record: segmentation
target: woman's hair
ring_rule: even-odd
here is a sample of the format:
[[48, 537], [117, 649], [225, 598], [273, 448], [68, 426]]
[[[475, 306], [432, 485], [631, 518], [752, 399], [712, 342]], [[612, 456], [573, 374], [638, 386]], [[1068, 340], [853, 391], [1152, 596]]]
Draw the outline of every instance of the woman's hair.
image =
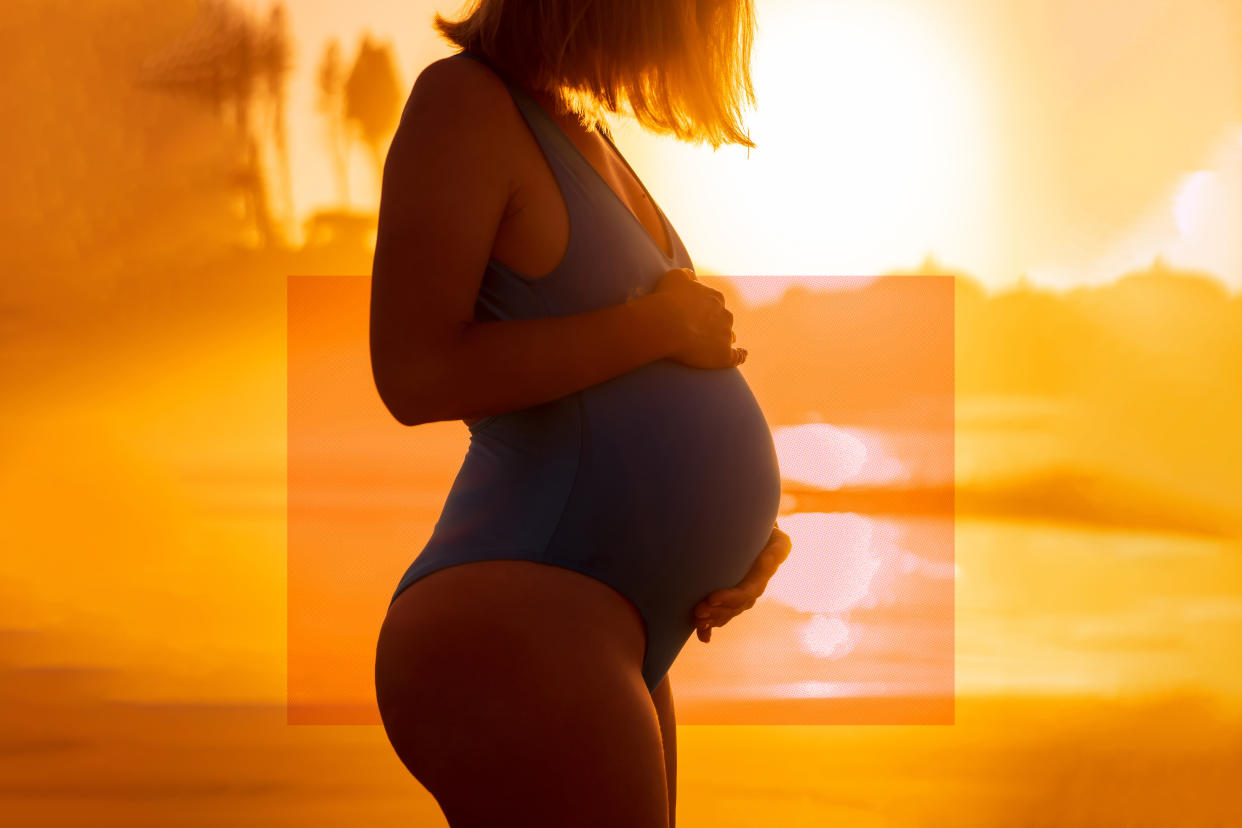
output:
[[739, 121], [742, 102], [755, 103], [749, 61], [755, 28], [753, 0], [474, 0], [459, 20], [449, 20], [436, 13], [432, 21], [439, 33], [453, 44], [485, 56], [504, 73], [527, 88], [549, 92], [563, 111], [574, 113], [589, 129], [601, 120], [603, 111], [618, 113], [623, 100], [630, 113], [643, 127], [693, 143], [754, 145]]

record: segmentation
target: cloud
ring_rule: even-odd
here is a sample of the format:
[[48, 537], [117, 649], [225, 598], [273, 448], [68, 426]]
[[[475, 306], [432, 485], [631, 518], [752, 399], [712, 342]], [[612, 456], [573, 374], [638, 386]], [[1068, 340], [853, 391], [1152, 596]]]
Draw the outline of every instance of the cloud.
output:
[[1176, 228], [1176, 235], [1165, 242], [1168, 260], [1178, 265], [1207, 271], [1222, 278], [1234, 288], [1242, 288], [1242, 240], [1237, 231], [1242, 225], [1242, 125], [1238, 125], [1225, 139], [1207, 167], [1189, 173], [1180, 179], [1169, 206]]
[[1047, 281], [1063, 284], [1085, 283], [1100, 284], [1111, 282], [1124, 273], [1149, 267], [1158, 256], [1177, 269], [1203, 271], [1219, 279], [1234, 291], [1242, 290], [1242, 238], [1235, 229], [1242, 226], [1242, 123], [1236, 123], [1225, 131], [1215, 147], [1197, 167], [1187, 169], [1171, 183], [1164, 198], [1130, 227], [1112, 246], [1110, 250], [1080, 271], [1069, 269], [1043, 271], [1037, 274]]

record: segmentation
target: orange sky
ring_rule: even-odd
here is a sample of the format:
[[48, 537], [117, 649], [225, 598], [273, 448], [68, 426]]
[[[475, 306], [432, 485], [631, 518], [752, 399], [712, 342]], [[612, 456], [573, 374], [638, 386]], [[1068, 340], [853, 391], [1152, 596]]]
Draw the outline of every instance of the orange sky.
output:
[[[721, 148], [716, 154], [619, 124], [617, 141], [677, 227], [699, 267], [727, 274], [870, 274], [919, 264], [927, 253], [994, 286], [1011, 284], [1024, 272], [1036, 283], [1058, 286], [1105, 281], [1162, 253], [1175, 264], [1205, 268], [1235, 287], [1242, 287], [1242, 250], [1227, 229], [1242, 220], [1242, 8], [1220, 0], [1062, 0], [999, 4], [982, 0], [842, 0], [830, 3], [760, 0], [754, 61], [758, 106], [747, 120], [760, 149]], [[303, 58], [291, 89], [293, 134], [304, 136], [294, 151], [295, 200], [303, 211], [333, 200], [332, 188], [311, 109], [311, 74], [328, 36], [340, 35], [349, 58], [363, 29], [392, 42], [407, 84], [422, 65], [451, 51], [430, 32], [430, 14], [455, 10], [451, 3], [301, 0], [288, 4]], [[375, 203], [374, 179], [360, 151], [351, 170], [351, 197], [361, 204]]]
[[[105, 250], [114, 280], [79, 285], [80, 297], [102, 296], [132, 277], [186, 317], [112, 320], [104, 342], [86, 351], [69, 342], [39, 343], [33, 334], [11, 364], [38, 389], [14, 396], [5, 413], [9, 441], [0, 486], [16, 517], [0, 527], [0, 547], [43, 549], [42, 556], [17, 558], [7, 569], [0, 623], [19, 627], [60, 625], [86, 632], [47, 657], [160, 666], [160, 675], [129, 691], [147, 697], [184, 694], [270, 699], [284, 692], [284, 284], [256, 265], [231, 265], [227, 278], [209, 265], [176, 274], [143, 268], [142, 250], [157, 247], [141, 233], [176, 244], [174, 227], [157, 226], [158, 215], [131, 229], [137, 236]], [[843, 3], [837, 28], [862, 35], [871, 21], [911, 52], [884, 81], [895, 94], [913, 80], [923, 34], [938, 35], [928, 52], [975, 70], [930, 74], [948, 96], [956, 79], [1009, 93], [953, 101], [993, 131], [978, 135], [979, 145], [1014, 192], [1029, 185], [1041, 198], [1010, 197], [989, 178], [974, 192], [999, 220], [1016, 212], [1030, 214], [1022, 221], [1006, 219], [1006, 233], [968, 232], [998, 250], [1071, 249], [1077, 237], [1064, 227], [1077, 220], [1104, 246], [1111, 231], [1159, 207], [1159, 194], [1233, 116], [1223, 100], [1237, 52], [1227, 50], [1225, 4], [1182, 3], [1174, 19], [1159, 16], [1169, 6], [1139, 3], [1120, 26], [1066, 4], [1059, 16], [965, 15], [966, 7], [928, 3], [927, 9], [960, 9], [926, 29], [911, 26], [917, 6]], [[1219, 665], [1216, 645], [1238, 625], [1242, 607], [1218, 589], [1237, 578], [1227, 543], [1174, 537], [1142, 538], [1144, 571], [1153, 578], [1176, 560], [1194, 606], [1144, 603], [1096, 612], [1090, 602], [1098, 589], [1121, 600], [1107, 567], [1082, 569], [1074, 603], [1054, 622], [1071, 631], [1084, 621], [1093, 632], [1050, 641], [1035, 610], [995, 619], [1013, 597], [1064, 595], [1063, 572], [1047, 570], [1044, 546], [1015, 527], [972, 527], [959, 536], [959, 688], [966, 691], [1096, 680], [1105, 686], [1186, 677], [1238, 693], [1238, 679]], [[424, 32], [427, 5], [358, 0], [349, 4], [291, 3], [292, 22], [306, 42], [319, 43], [333, 31], [391, 32], [403, 65], [414, 66], [432, 41], [400, 32]], [[1116, 464], [1135, 454], [1109, 423], [1089, 422], [1073, 442], [1049, 432], [961, 429], [959, 468], [998, 467], [1108, 445]], [[706, 204], [664, 170], [681, 145], [628, 133], [632, 155], [700, 261], [710, 264], [717, 231], [694, 224]], [[1154, 469], [1182, 452], [1208, 464], [1229, 432], [1206, 430], [1163, 442], [1147, 454]], [[416, 440], [451, 469], [462, 435], [454, 423], [421, 428]], [[1102, 647], [1128, 629], [1150, 644], [1090, 657], [1090, 676], [1079, 669], [1084, 647]], [[1127, 547], [1118, 537], [1057, 530], [1086, 561], [1095, 546]], [[293, 176], [308, 202], [324, 162], [318, 151], [304, 155]], [[1112, 167], [1093, 142], [1101, 132], [1123, 137], [1130, 164]], [[1199, 200], [1220, 199], [1230, 168], [1225, 159], [1217, 175], [1195, 178]], [[408, 506], [424, 519], [438, 509], [442, 480]], [[241, 284], [249, 285], [245, 308], [222, 291], [206, 304], [204, 286]], [[787, 4], [760, 3], [761, 25], [771, 39]], [[893, 243], [918, 235], [919, 202], [905, 205], [911, 226], [892, 229]], [[1162, 635], [1198, 624], [1183, 649], [1161, 650]], [[1153, 95], [1107, 97], [1123, 78]], [[1089, 176], [1070, 176], [1074, 147], [1087, 154]], [[1228, 472], [1181, 485], [1219, 492]], [[794, 239], [798, 255], [818, 256], [816, 240]], [[39, 122], [51, 138], [53, 125], [71, 122], [44, 111]], [[103, 175], [112, 168], [82, 156], [75, 164]], [[778, 112], [765, 114], [772, 142], [780, 139]], [[98, 146], [134, 146], [125, 136], [111, 133]], [[1044, 410], [1047, 400], [1012, 400], [1014, 407]], [[842, 81], [837, 88], [847, 101], [866, 101]], [[874, 264], [878, 270], [901, 265], [895, 252]], [[1018, 663], [1003, 662], [1016, 640], [1023, 642]], [[746, 369], [758, 378], [765, 356], [758, 352]], [[1182, 225], [1194, 224], [1193, 198], [1187, 199]], [[73, 89], [61, 108], [87, 104]], [[1018, 226], [1030, 228], [1029, 244], [1015, 241]], [[1099, 120], [1097, 112], [1113, 112], [1123, 126]], [[995, 546], [1008, 550], [1004, 565], [992, 559]], [[874, 214], [870, 233], [889, 232]], [[995, 284], [996, 274], [985, 270], [971, 274]], [[1169, 77], [1185, 80], [1186, 90], [1171, 89]], [[59, 239], [78, 228], [70, 216]], [[189, 142], [186, 156], [209, 151]], [[304, 48], [302, 70], [316, 57]], [[934, 213], [953, 212], [938, 200]], [[1133, 155], [1150, 145], [1152, 157]]]
[[[24, 824], [440, 824], [435, 804], [400, 765], [379, 728], [287, 727], [286, 278], [290, 273], [365, 274], [367, 251], [253, 251], [238, 241], [246, 220], [230, 174], [226, 127], [196, 101], [134, 87], [130, 71], [192, 19], [195, 0], [37, 1], [12, 6], [22, 32], [0, 100], [16, 113], [1, 137], [15, 193], [0, 213], [10, 231], [0, 308], [0, 696], [5, 812]], [[1242, 287], [1241, 8], [1234, 0], [928, 0], [812, 3], [760, 0], [758, 152], [701, 151], [619, 126], [618, 139], [704, 269], [804, 273], [910, 271], [927, 254], [998, 289], [1024, 272], [1054, 286], [1114, 279], [1158, 252]], [[680, 825], [995, 825], [1033, 809], [1085, 825], [1113, 820], [1242, 824], [1234, 789], [1242, 683], [1234, 655], [1242, 635], [1242, 542], [1220, 533], [1040, 518], [1036, 502], [1026, 515], [970, 516], [955, 523], [950, 568], [941, 525], [899, 544], [888, 522], [803, 510], [786, 522], [801, 550], [816, 550], [818, 521], [854, 539], [871, 530], [891, 572], [951, 584], [956, 718], [953, 727], [687, 728], [679, 733]], [[994, 477], [1076, 464], [1156, 485], [1141, 502], [1103, 476], [1093, 494], [1138, 511], [1212, 506], [1238, 521], [1241, 397], [1235, 388], [1242, 300], [1158, 273], [1070, 301], [1027, 292], [958, 300], [956, 374], [977, 384], [955, 398], [955, 482], [984, 495]], [[352, 502], [329, 490], [326, 501], [378, 536], [395, 522], [404, 534], [340, 551], [350, 610], [378, 625], [389, 591], [436, 517], [467, 436], [459, 422], [403, 430], [384, 419], [394, 438], [347, 443], [360, 475], [416, 455], [427, 470], [423, 484]], [[847, 595], [848, 626], [829, 605], [789, 636], [812, 559], [792, 556], [765, 601], [683, 655], [683, 670], [762, 668], [770, 651], [837, 658], [864, 625], [883, 646], [906, 634], [882, 617], [907, 611], [890, 576]], [[390, 36], [406, 75], [447, 50], [429, 34], [430, 2], [287, 0], [302, 50], [291, 93], [295, 194], [303, 211], [329, 205], [333, 187], [310, 107], [308, 76], [329, 34]], [[787, 306], [737, 307], [747, 335], [761, 341], [743, 371], [766, 406], [795, 383], [834, 401], [855, 353], [875, 344], [859, 330], [838, 334], [848, 302], [838, 294], [789, 294]], [[838, 421], [790, 406], [773, 423], [789, 476], [816, 478], [860, 461], [873, 480], [899, 479], [915, 465], [858, 449]], [[362, 153], [352, 163], [355, 207], [375, 206]], [[787, 284], [738, 281], [741, 295], [768, 300]], [[945, 646], [947, 624], [897, 643]], [[841, 557], [847, 582], [871, 572], [866, 557]], [[364, 672], [372, 639], [341, 641]], [[1061, 397], [1029, 390], [1026, 374], [1072, 390]], [[880, 435], [928, 449], [927, 433]], [[1078, 320], [1086, 338], [1038, 322]], [[312, 619], [331, 643], [333, 612]], [[788, 453], [791, 442], [814, 459], [801, 465]], [[339, 686], [366, 687], [357, 672]]]

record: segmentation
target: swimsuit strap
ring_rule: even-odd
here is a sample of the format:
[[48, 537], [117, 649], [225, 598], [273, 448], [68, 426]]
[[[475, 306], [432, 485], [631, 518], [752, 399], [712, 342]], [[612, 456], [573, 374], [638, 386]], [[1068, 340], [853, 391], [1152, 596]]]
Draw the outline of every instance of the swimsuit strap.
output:
[[[458, 55], [473, 59], [489, 68], [499, 77], [509, 90], [517, 105], [529, 122], [533, 118], [537, 120], [545, 127], [545, 131], [553, 135], [560, 132], [559, 127], [551, 119], [542, 106], [538, 104], [528, 90], [512, 79], [509, 75], [483, 54], [464, 48]], [[547, 131], [547, 125], [555, 128]]]
[[464, 47], [458, 54], [475, 60], [482, 63], [490, 68], [507, 83], [510, 82], [505, 73], [500, 70], [491, 60], [481, 53]]
[[[572, 235], [581, 222], [576, 215], [579, 210], [598, 211], [601, 205], [611, 205], [610, 209], [619, 209], [627, 217], [616, 219], [623, 225], [633, 224], [643, 229], [644, 244], [649, 244], [665, 261], [675, 261], [678, 256], [675, 233], [660, 207], [617, 147], [605, 123], [599, 122], [597, 130], [640, 187], [657, 212], [662, 232], [672, 246], [671, 256], [663, 252], [662, 241], [656, 238], [643, 226], [634, 213], [622, 200], [561, 127], [522, 85], [515, 82], [483, 54], [464, 48], [457, 55], [473, 59], [491, 68], [508, 88], [514, 101], [542, 148], [558, 180], [570, 214]], [[613, 227], [600, 231], [609, 235], [620, 231]]]
[[[593, 182], [598, 179], [599, 186], [607, 187], [599, 175], [569, 138], [561, 127], [521, 84], [516, 82], [485, 55], [469, 49], [463, 49], [456, 55], [473, 59], [490, 68], [504, 82], [519, 109], [540, 143], [548, 154], [556, 157], [562, 163], [573, 169], [579, 179], [585, 182]], [[606, 130], [606, 126], [601, 122], [599, 132], [612, 144], [611, 136]]]
[[[485, 55], [479, 52], [464, 48], [458, 54], [475, 60], [487, 66], [500, 77], [516, 96], [533, 103], [533, 99], [528, 90], [513, 81], [510, 77]], [[613, 138], [609, 126], [601, 120], [597, 125], [601, 134], [612, 144]], [[536, 102], [535, 107], [542, 114], [547, 115]]]

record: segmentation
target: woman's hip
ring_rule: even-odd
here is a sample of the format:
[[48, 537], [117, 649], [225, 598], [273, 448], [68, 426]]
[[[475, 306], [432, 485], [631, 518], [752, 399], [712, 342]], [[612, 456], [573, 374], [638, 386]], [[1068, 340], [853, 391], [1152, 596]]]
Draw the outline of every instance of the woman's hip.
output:
[[557, 681], [585, 668], [639, 670], [645, 646], [645, 625], [639, 609], [623, 594], [597, 578], [565, 567], [524, 560], [491, 560], [460, 564], [433, 571], [406, 587], [392, 602], [381, 626], [376, 655], [376, 683], [386, 677], [416, 684], [471, 680], [485, 671], [498, 681]]
[[[550, 807], [562, 808], [568, 778], [584, 798], [565, 813], [595, 808], [618, 825], [658, 824], [624, 810], [638, 808], [649, 814], [667, 813], [665, 774], [657, 713], [641, 673], [645, 641], [644, 624], [636, 608], [608, 585], [571, 569], [528, 561], [489, 561], [458, 565], [433, 572], [409, 585], [392, 603], [380, 629], [375, 666], [377, 702], [388, 738], [407, 769], [434, 794], [447, 814], [469, 812], [482, 797], [519, 798], [536, 811], [545, 793]], [[635, 791], [643, 792], [644, 802], [632, 802]]]

